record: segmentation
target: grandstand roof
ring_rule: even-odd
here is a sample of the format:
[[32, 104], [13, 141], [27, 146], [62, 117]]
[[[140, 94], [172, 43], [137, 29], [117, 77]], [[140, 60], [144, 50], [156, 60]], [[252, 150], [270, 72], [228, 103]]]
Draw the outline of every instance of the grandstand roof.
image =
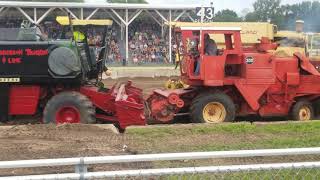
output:
[[114, 3], [97, 3], [87, 2], [83, 3], [55, 2], [35, 2], [15, 1], [0, 1], [0, 7], [15, 7], [28, 8], [26, 7], [35, 8], [87, 8], [102, 8], [123, 9], [148, 9], [169, 10], [192, 10], [196, 8], [194, 7], [201, 7], [201, 5], [199, 4], [183, 4], [185, 5], [177, 4], [165, 4], [161, 5], [157, 4], [158, 5], [148, 4], [136, 4]]

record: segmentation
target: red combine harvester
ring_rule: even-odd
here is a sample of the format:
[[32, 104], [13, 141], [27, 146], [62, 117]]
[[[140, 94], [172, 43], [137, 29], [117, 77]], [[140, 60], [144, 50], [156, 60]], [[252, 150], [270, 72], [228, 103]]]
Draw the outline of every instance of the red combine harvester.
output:
[[[237, 116], [256, 115], [263, 117], [286, 116], [290, 115], [290, 118], [296, 120], [310, 120], [314, 118], [317, 111], [316, 106], [320, 98], [320, 74], [305, 56], [297, 53], [290, 57], [283, 58], [275, 56], [268, 52], [276, 49], [277, 45], [272, 43], [266, 38], [261, 38], [261, 43], [257, 44], [253, 47], [247, 48], [242, 46], [240, 28], [206, 27], [178, 27], [176, 31], [177, 36], [181, 38], [184, 48], [183, 53], [179, 52], [183, 58], [181, 62], [181, 76], [183, 81], [191, 87], [186, 89], [168, 90], [164, 91], [160, 90], [156, 90], [147, 101], [150, 112], [150, 116], [155, 120], [162, 122], [170, 122], [178, 113], [186, 113], [190, 114], [192, 122], [197, 123], [215, 123], [227, 121], [233, 121]], [[210, 38], [209, 34], [212, 34], [224, 36], [225, 42], [225, 49], [218, 49], [213, 53], [209, 51], [215, 50], [214, 42]]]

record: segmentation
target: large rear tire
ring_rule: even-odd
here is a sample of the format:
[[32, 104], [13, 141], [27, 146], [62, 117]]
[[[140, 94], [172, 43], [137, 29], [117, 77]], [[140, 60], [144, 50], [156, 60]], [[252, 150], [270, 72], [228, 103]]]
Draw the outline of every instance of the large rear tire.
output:
[[191, 119], [193, 123], [213, 123], [230, 122], [234, 121], [235, 117], [236, 111], [235, 105], [232, 100], [229, 96], [223, 93], [219, 92], [214, 92], [212, 93], [208, 92], [199, 95], [194, 99], [190, 108], [191, 114]]
[[313, 120], [315, 116], [314, 110], [312, 105], [309, 101], [303, 100], [301, 100], [294, 104], [292, 108], [291, 115], [292, 119], [298, 121], [306, 121]]
[[44, 123], [48, 124], [49, 123], [61, 124], [68, 123], [75, 123], [92, 124], [96, 122], [95, 115], [95, 109], [91, 101], [85, 96], [77, 92], [62, 92], [52, 97], [48, 102], [45, 107], [43, 115]]

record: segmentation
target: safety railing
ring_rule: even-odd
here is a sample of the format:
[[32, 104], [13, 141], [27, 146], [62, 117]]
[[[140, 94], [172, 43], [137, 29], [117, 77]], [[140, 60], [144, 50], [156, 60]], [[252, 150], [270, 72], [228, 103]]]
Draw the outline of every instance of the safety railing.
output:
[[[26, 160], [18, 161], [0, 161], [0, 170], [7, 169], [29, 168], [50, 167], [71, 166], [75, 166], [75, 172], [73, 173], [48, 174], [36, 175], [12, 176], [0, 177], [0, 180], [21, 179], [81, 179], [114, 178], [126, 178], [131, 177], [135, 178], [150, 177], [160, 177], [168, 175], [173, 176], [197, 176], [205, 173], [209, 177], [215, 176], [218, 174], [223, 175], [223, 177], [236, 176], [240, 175], [233, 173], [245, 172], [246, 177], [251, 177], [252, 174], [256, 177], [262, 172], [265, 177], [265, 171], [277, 171], [276, 175], [280, 175], [279, 170], [286, 171], [285, 176], [297, 176], [297, 171], [306, 174], [315, 178], [320, 177], [320, 161], [308, 162], [273, 163], [263, 164], [235, 165], [215, 166], [193, 167], [169, 168], [143, 169], [124, 170], [95, 172], [88, 172], [88, 166], [92, 165], [141, 162], [173, 161], [182, 160], [191, 160], [233, 158], [260, 157], [285, 156], [318, 155], [320, 155], [320, 148], [298, 148], [294, 149], [275, 149], [253, 150], [227, 151], [205, 152], [176, 153], [160, 154], [125, 155], [117, 156], [87, 157], [55, 159]], [[272, 176], [272, 178], [277, 178], [277, 176]], [[295, 173], [290, 174], [291, 171]]]

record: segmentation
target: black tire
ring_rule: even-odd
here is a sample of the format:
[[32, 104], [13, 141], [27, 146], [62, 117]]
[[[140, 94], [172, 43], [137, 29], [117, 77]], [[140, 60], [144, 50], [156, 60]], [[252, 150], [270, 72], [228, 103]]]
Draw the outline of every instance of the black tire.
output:
[[[303, 100], [296, 102], [293, 106], [291, 112], [291, 116], [292, 120], [300, 121], [304, 121], [313, 120], [315, 116], [314, 110], [312, 105], [313, 104], [308, 101], [304, 100]], [[300, 112], [303, 111], [307, 114], [305, 119], [303, 119], [303, 115], [300, 114], [304, 112]]]
[[210, 103], [217, 103], [223, 106], [224, 110], [225, 110], [225, 114], [224, 118], [221, 119], [217, 122], [230, 122], [234, 121], [236, 112], [236, 108], [235, 105], [230, 97], [224, 93], [218, 92], [207, 92], [199, 95], [194, 99], [192, 103], [190, 108], [191, 120], [194, 123], [217, 123], [215, 122], [211, 122], [206, 119], [203, 114], [205, 107]]
[[49, 123], [56, 123], [56, 114], [59, 109], [60, 108], [66, 106], [71, 106], [77, 109], [77, 110], [80, 114], [80, 122], [84, 124], [91, 124], [96, 123], [95, 114], [95, 109], [91, 101], [85, 96], [77, 92], [62, 92], [52, 97], [47, 103], [43, 113], [43, 119], [44, 123], [48, 124]]

